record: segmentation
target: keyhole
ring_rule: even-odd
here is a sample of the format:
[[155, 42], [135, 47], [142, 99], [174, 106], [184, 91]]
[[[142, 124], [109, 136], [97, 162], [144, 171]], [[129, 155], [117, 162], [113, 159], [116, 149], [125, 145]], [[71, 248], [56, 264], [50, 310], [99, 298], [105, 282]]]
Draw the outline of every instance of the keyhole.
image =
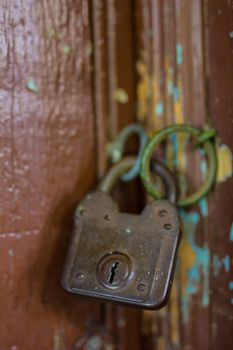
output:
[[109, 279], [108, 283], [109, 282], [111, 284], [113, 283], [117, 268], [118, 268], [120, 263], [119, 262], [115, 262], [112, 267], [111, 270], [110, 276]]

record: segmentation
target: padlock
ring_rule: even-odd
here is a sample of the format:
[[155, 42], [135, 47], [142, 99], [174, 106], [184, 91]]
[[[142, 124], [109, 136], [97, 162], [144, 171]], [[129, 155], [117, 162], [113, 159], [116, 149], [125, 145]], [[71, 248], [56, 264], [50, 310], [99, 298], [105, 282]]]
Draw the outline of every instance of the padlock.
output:
[[[61, 282], [64, 289], [79, 296], [91, 298], [107, 302], [117, 302], [123, 305], [140, 307], [146, 309], [158, 309], [166, 303], [171, 286], [180, 234], [180, 226], [176, 206], [166, 199], [149, 202], [140, 215], [131, 214], [120, 212], [117, 204], [110, 195], [111, 190], [117, 178], [132, 167], [135, 161], [133, 157], [127, 157], [113, 167], [100, 185], [100, 189], [88, 194], [77, 207], [75, 215], [75, 227], [65, 263]], [[169, 190], [168, 196], [173, 202], [176, 196], [176, 192], [173, 180], [163, 165], [152, 166], [162, 175]]]

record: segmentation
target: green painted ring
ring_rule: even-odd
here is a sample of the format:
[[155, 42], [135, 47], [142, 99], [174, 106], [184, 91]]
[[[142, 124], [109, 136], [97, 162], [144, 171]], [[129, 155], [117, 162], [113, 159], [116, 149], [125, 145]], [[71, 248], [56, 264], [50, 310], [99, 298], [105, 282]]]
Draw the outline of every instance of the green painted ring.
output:
[[[179, 132], [184, 132], [190, 134], [195, 139], [202, 134], [202, 130], [193, 126], [185, 124], [177, 124], [175, 125], [171, 125], [160, 130], [154, 134], [147, 144], [144, 150], [141, 160], [140, 176], [147, 191], [150, 195], [156, 199], [160, 199], [161, 195], [155, 187], [152, 180], [152, 175], [150, 169], [150, 161], [155, 149], [161, 141], [171, 134]], [[205, 179], [203, 183], [198, 190], [194, 193], [184, 198], [178, 200], [177, 205], [181, 207], [186, 207], [194, 204], [207, 194], [213, 185], [215, 181], [217, 170], [217, 159], [215, 146], [213, 142], [207, 140], [203, 143], [202, 147], [204, 147], [208, 161], [208, 171]]]

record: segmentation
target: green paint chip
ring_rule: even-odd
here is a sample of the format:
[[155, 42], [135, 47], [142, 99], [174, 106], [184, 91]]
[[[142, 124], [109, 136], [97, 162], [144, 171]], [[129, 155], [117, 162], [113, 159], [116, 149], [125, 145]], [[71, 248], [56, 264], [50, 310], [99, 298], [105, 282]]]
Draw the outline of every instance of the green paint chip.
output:
[[71, 51], [71, 47], [70, 46], [66, 44], [66, 45], [63, 46], [63, 52], [68, 55], [68, 53], [69, 55]]
[[39, 89], [37, 84], [34, 79], [30, 78], [27, 82], [27, 83], [26, 85], [29, 90], [36, 93], [39, 92]]

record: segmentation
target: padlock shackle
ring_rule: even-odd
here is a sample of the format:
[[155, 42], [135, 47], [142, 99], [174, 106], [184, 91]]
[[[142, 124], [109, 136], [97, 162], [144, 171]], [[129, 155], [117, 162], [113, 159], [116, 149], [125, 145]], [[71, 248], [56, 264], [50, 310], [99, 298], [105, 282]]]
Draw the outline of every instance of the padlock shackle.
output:
[[[137, 158], [135, 157], [126, 157], [120, 161], [116, 164], [112, 166], [106, 175], [100, 183], [98, 189], [104, 192], [110, 193], [112, 190], [117, 180], [126, 172], [133, 167]], [[171, 203], [176, 204], [178, 193], [176, 183], [173, 175], [169, 169], [165, 165], [158, 161], [151, 159], [151, 171], [155, 173], [162, 179], [165, 189], [166, 197]]]
[[114, 141], [108, 145], [108, 152], [112, 162], [114, 164], [118, 162], [122, 159], [125, 149], [126, 143], [132, 135], [137, 134], [139, 138], [139, 142], [140, 144], [138, 154], [133, 166], [129, 170], [125, 171], [121, 177], [121, 180], [127, 182], [132, 180], [137, 177], [140, 171], [141, 158], [145, 147], [148, 141], [148, 137], [147, 133], [145, 129], [142, 125], [138, 124], [130, 124], [122, 130]]

